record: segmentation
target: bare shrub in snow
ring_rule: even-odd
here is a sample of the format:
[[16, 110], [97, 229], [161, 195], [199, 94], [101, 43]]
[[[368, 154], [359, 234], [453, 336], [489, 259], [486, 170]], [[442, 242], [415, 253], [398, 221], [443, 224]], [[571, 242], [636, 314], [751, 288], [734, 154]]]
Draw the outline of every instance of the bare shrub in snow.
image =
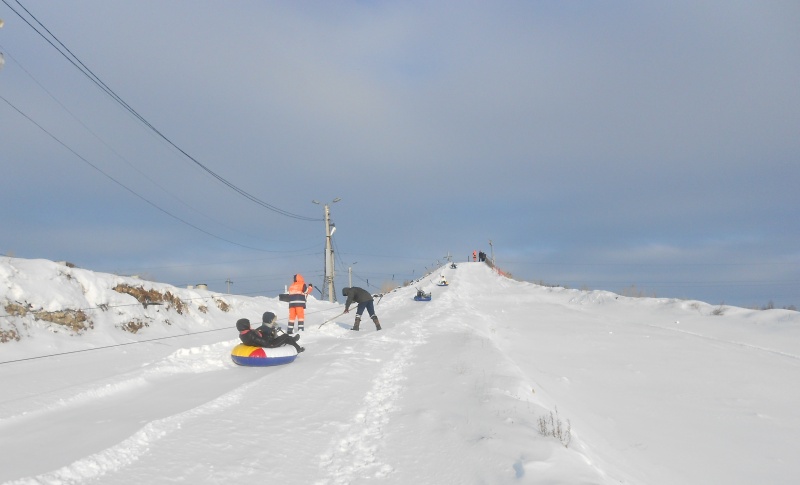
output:
[[184, 302], [170, 292], [161, 293], [154, 289], [146, 289], [142, 286], [136, 287], [125, 284], [118, 284], [112, 290], [125, 294], [131, 295], [141, 303], [146, 306], [156, 304], [167, 304], [167, 308], [173, 307], [178, 314], [182, 314], [186, 310], [186, 306]]
[[226, 302], [223, 300], [219, 299], [215, 299], [214, 301], [219, 309], [224, 312], [228, 312], [230, 309], [230, 305]]
[[145, 327], [149, 327], [148, 323], [139, 319], [134, 319], [130, 321], [119, 326], [119, 328], [130, 333], [135, 334], [140, 330]]
[[539, 433], [543, 436], [551, 436], [557, 439], [567, 448], [571, 440], [571, 424], [568, 419], [565, 426], [558, 414], [557, 406], [554, 411], [550, 411], [549, 415], [539, 417], [538, 422]]
[[12, 316], [25, 317], [31, 314], [36, 320], [40, 320], [55, 324], [67, 328], [77, 335], [83, 331], [94, 328], [94, 324], [83, 310], [75, 310], [47, 311], [42, 309], [36, 310], [29, 304], [8, 303], [5, 307], [6, 312]]
[[4, 329], [0, 329], [0, 343], [5, 343], [11, 341], [19, 341], [20, 339], [19, 332], [14, 328], [6, 330]]

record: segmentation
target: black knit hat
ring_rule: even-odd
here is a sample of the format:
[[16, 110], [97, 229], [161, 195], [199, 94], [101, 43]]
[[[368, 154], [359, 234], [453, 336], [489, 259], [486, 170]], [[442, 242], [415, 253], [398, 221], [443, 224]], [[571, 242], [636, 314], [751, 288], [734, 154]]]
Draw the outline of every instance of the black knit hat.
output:
[[244, 318], [243, 319], [239, 319], [236, 323], [237, 330], [242, 331], [251, 329], [250, 328], [250, 322], [248, 319]]

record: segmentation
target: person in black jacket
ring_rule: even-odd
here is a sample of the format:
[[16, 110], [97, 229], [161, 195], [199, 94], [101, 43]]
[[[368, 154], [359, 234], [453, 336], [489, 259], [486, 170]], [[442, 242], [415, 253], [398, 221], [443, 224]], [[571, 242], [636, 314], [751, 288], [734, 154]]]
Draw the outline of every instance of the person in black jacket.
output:
[[293, 337], [284, 333], [278, 335], [278, 327], [275, 314], [271, 312], [265, 312], [262, 316], [262, 325], [257, 329], [251, 329], [251, 325], [249, 320], [245, 318], [237, 320], [236, 326], [239, 331], [239, 337], [243, 344], [258, 347], [274, 348], [286, 345], [290, 345], [294, 346], [298, 353], [303, 352], [305, 349], [297, 344], [300, 337], [299, 334]]
[[357, 306], [355, 321], [354, 326], [350, 329], [358, 332], [361, 316], [366, 308], [376, 327], [376, 330], [381, 330], [381, 326], [378, 318], [375, 314], [374, 307], [373, 298], [371, 294], [365, 290], [359, 287], [347, 287], [342, 289], [342, 295], [347, 297], [344, 313], [348, 313], [350, 305], [356, 302]]

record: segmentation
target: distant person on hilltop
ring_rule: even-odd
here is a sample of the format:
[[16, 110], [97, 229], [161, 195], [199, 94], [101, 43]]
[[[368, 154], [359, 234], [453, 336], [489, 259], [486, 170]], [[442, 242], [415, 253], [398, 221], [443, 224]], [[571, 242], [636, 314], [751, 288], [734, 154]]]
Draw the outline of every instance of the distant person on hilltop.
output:
[[306, 307], [307, 296], [313, 289], [312, 285], [306, 285], [303, 277], [299, 274], [294, 274], [293, 282], [288, 289], [289, 313], [289, 318], [287, 332], [290, 336], [293, 333], [295, 321], [297, 321], [298, 332], [304, 330], [304, 311]]
[[473, 262], [477, 261], [476, 260], [476, 256], [477, 258], [476, 253], [477, 255], [476, 250], [473, 250], [472, 254], [473, 258]]
[[348, 287], [342, 289], [342, 296], [347, 297], [344, 313], [348, 313], [350, 305], [357, 303], [356, 315], [354, 325], [350, 330], [359, 331], [360, 320], [365, 308], [376, 326], [376, 330], [381, 330], [381, 326], [378, 318], [374, 310], [373, 298], [371, 294], [362, 288], [358, 287]]
[[265, 312], [262, 316], [262, 325], [257, 329], [251, 329], [251, 325], [249, 320], [245, 318], [237, 320], [236, 326], [239, 331], [239, 337], [243, 344], [256, 347], [275, 348], [285, 345], [293, 345], [298, 353], [303, 352], [305, 349], [297, 344], [300, 337], [298, 334], [294, 337], [287, 334], [278, 335], [278, 327], [275, 314], [271, 312]]

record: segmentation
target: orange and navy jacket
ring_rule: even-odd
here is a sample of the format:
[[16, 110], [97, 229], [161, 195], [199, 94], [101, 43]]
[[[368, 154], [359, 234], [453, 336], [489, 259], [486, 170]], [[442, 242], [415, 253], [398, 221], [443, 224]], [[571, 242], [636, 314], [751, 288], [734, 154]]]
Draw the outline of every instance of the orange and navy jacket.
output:
[[289, 303], [289, 307], [299, 307], [306, 308], [306, 298], [311, 288], [305, 284], [304, 278], [299, 273], [294, 276], [294, 282], [288, 287]]

